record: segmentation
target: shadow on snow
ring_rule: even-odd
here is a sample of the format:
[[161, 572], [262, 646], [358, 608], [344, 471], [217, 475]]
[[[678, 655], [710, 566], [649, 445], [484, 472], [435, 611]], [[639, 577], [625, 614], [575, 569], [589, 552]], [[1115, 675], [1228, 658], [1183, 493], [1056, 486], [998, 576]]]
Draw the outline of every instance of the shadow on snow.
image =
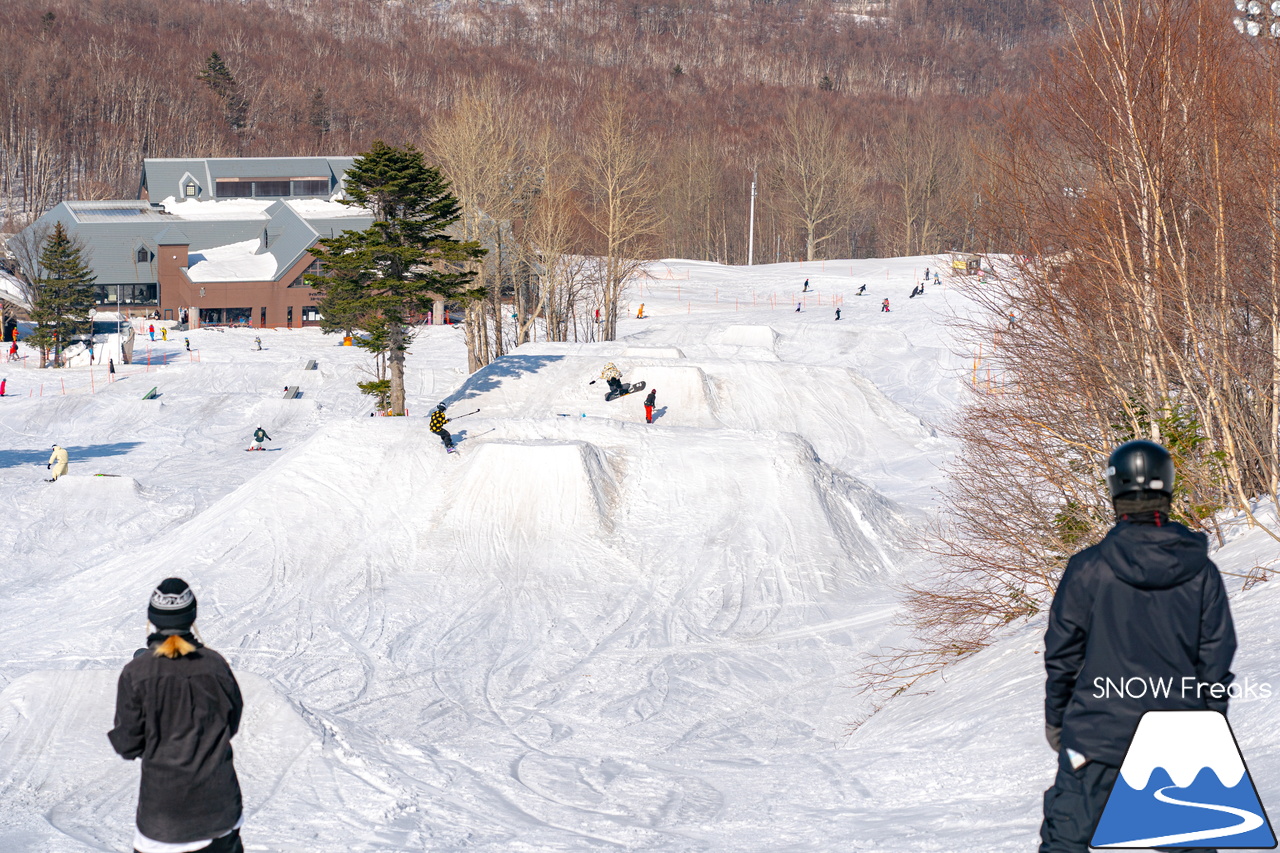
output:
[[[123, 455], [142, 444], [140, 442], [119, 442], [109, 444], [66, 446], [70, 463], [74, 464], [78, 461]], [[30, 464], [46, 464], [52, 452], [52, 445], [44, 449], [22, 450], [0, 450], [0, 468], [7, 468]]]

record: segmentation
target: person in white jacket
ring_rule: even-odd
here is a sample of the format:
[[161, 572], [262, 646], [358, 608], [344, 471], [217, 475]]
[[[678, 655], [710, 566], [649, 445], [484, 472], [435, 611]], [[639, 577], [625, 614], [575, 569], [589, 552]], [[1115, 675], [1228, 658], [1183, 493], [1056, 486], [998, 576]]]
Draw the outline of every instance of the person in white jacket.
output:
[[68, 462], [68, 454], [65, 448], [55, 444], [49, 461], [46, 467], [51, 471], [51, 477], [49, 482], [55, 481], [61, 476], [67, 473], [69, 465]]

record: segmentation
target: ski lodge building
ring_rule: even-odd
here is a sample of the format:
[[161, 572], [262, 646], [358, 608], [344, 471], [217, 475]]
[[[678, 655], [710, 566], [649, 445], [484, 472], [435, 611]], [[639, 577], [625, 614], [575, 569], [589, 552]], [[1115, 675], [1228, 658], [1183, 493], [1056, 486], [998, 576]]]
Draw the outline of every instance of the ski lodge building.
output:
[[51, 231], [56, 220], [83, 247], [85, 259], [96, 277], [96, 303], [104, 310], [124, 309], [136, 314], [160, 314], [162, 319], [181, 320], [185, 309], [191, 325], [239, 325], [293, 327], [318, 323], [317, 293], [303, 283], [303, 275], [318, 263], [308, 251], [319, 239], [368, 228], [373, 221], [368, 211], [343, 204], [343, 177], [353, 157], [288, 157], [266, 158], [144, 159], [137, 200], [63, 201], [26, 229], [39, 236]]

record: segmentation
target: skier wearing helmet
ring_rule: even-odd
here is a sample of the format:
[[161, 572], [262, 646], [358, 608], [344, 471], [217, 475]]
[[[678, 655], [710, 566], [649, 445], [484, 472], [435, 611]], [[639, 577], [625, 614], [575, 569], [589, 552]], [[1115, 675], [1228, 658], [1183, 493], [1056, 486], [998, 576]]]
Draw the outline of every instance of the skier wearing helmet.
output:
[[444, 427], [450, 422], [445, 414], [446, 406], [442, 401], [437, 406], [430, 417], [429, 425], [429, 429], [440, 437], [443, 444], [447, 452], [454, 453], [454, 444], [452, 436]]

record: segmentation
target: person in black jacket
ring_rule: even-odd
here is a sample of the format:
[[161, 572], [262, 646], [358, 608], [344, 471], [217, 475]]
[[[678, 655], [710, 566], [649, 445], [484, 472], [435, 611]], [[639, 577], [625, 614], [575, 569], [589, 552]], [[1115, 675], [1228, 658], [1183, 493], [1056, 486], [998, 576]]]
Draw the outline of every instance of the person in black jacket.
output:
[[[1052, 602], [1045, 638], [1046, 695], [1045, 704], [1046, 738], [1060, 757], [1054, 785], [1045, 794], [1040, 853], [1085, 853], [1142, 714], [1149, 710], [1209, 709], [1225, 713], [1236, 639], [1226, 594], [1219, 571], [1208, 556], [1206, 536], [1169, 520], [1175, 471], [1170, 454], [1157, 443], [1138, 439], [1121, 445], [1112, 452], [1105, 475], [1118, 521], [1101, 542], [1074, 555], [1067, 564]], [[1159, 680], [1171, 689], [1121, 693], [1113, 686], [1131, 679]]]
[[155, 630], [148, 638], [148, 647], [138, 651], [119, 677], [114, 727], [107, 735], [113, 747], [125, 760], [142, 759], [134, 848], [137, 853], [154, 853], [175, 844], [194, 845], [182, 848], [210, 853], [244, 853], [238, 830], [243, 823], [241, 794], [229, 740], [237, 733], [243, 710], [241, 692], [226, 660], [206, 647], [192, 634], [198, 604], [190, 587], [180, 578], [167, 578], [153, 591], [148, 609], [148, 620]]

